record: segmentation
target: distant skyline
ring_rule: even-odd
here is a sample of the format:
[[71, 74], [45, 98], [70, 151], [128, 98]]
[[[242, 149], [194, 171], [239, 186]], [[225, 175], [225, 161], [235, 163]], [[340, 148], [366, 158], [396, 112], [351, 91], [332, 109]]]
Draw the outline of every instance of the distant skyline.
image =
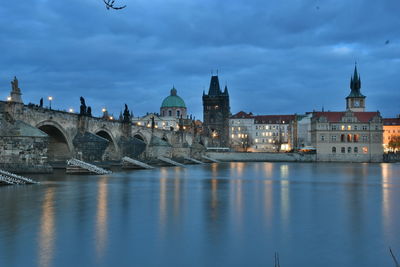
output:
[[208, 90], [211, 74], [218, 69], [221, 86], [228, 85], [232, 115], [242, 110], [256, 114], [291, 114], [323, 109], [334, 111], [345, 110], [345, 98], [350, 92], [349, 83], [356, 61], [362, 84], [361, 91], [366, 97], [366, 111], [379, 110], [384, 117], [393, 117], [400, 113], [399, 103], [400, 99], [400, 2], [396, 0], [373, 1], [369, 0], [301, 0], [266, 1], [256, 0], [200, 0], [115, 0], [118, 5], [128, 5], [124, 10], [107, 10], [102, 0], [83, 0], [59, 1], [35, 0], [31, 3], [7, 1], [0, 8], [1, 59], [0, 64], [0, 98], [5, 101], [11, 89], [10, 83], [14, 76], [18, 77], [24, 103], [38, 103], [42, 96], [48, 106], [47, 96], [53, 96], [52, 107], [56, 109], [70, 109], [79, 110], [79, 96], [85, 97], [87, 105], [92, 106], [93, 114], [99, 116], [104, 106], [117, 117], [126, 103], [135, 115], [144, 115], [148, 112], [158, 112], [162, 101], [174, 86], [188, 107], [188, 113], [202, 119], [202, 92]]

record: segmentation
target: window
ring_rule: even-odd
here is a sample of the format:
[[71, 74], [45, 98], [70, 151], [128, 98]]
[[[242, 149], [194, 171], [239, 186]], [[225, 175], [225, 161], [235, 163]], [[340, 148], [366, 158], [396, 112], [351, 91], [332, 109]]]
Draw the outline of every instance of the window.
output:
[[331, 141], [336, 142], [337, 138], [337, 136], [336, 135], [332, 135], [331, 137]]
[[321, 135], [320, 138], [321, 141], [324, 141], [325, 140], [325, 136], [323, 135]]
[[358, 128], [356, 124], [354, 127], [354, 130], [358, 130]]
[[341, 130], [345, 130], [345, 126], [343, 124], [341, 127]]
[[258, 136], [258, 132], [256, 132], [256, 136]]
[[168, 110], [168, 116], [172, 116], [172, 111], [170, 110]]
[[353, 136], [353, 140], [356, 144], [359, 140], [359, 135], [357, 134], [356, 134]]
[[369, 141], [368, 140], [368, 136], [367, 135], [363, 135], [362, 137], [362, 141], [365, 142]]
[[362, 128], [362, 130], [367, 130], [368, 126], [367, 128], [367, 125], [363, 125]]
[[362, 148], [364, 154], [368, 153], [368, 146], [367, 148], [366, 146]]
[[341, 142], [345, 142], [345, 135], [343, 134], [341, 134]]
[[358, 147], [354, 147], [354, 153], [358, 153]]
[[353, 135], [349, 134], [347, 136], [347, 142], [351, 142], [352, 140], [352, 136]]
[[379, 129], [378, 126], [375, 126], [375, 130], [378, 130]]
[[348, 125], [347, 128], [347, 130], [351, 130], [351, 125]]
[[336, 153], [336, 147], [332, 147], [332, 153]]
[[332, 125], [332, 130], [337, 130], [337, 125]]
[[341, 147], [341, 153], [345, 153], [345, 147]]
[[177, 117], [180, 117], [180, 110], [177, 110], [176, 113]]
[[348, 151], [347, 149], [348, 153], [351, 153], [352, 150], [351, 147], [348, 147]]

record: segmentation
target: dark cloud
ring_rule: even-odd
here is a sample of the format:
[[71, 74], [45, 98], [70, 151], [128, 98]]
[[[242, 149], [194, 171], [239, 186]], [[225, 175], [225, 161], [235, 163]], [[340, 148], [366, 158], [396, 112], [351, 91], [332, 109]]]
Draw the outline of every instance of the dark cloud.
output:
[[219, 69], [220, 81], [229, 86], [232, 112], [245, 110], [260, 114], [289, 113], [300, 113], [314, 109], [341, 110], [345, 107], [344, 97], [349, 93], [349, 80], [356, 60], [362, 77], [362, 91], [367, 97], [367, 109], [379, 110], [386, 116], [393, 116], [399, 113], [400, 85], [400, 40], [398, 36], [400, 3], [395, 0], [374, 1], [316, 0], [303, 1], [297, 0], [272, 1], [178, 0], [116, 0], [122, 4], [127, 4], [127, 8], [121, 11], [107, 10], [101, 0], [80, 0], [62, 1], [36, 0], [29, 3], [22, 1], [9, 1], [0, 6], [0, 50], [2, 54], [0, 64], [0, 97], [5, 99], [10, 89], [9, 82], [15, 74], [19, 77], [25, 102], [38, 102], [41, 97], [54, 96], [53, 106], [62, 109], [79, 108], [79, 96], [84, 95], [97, 115], [103, 106], [118, 115], [126, 102], [137, 116], [157, 110], [173, 84], [185, 100], [190, 112], [202, 118], [201, 94], [208, 87], [211, 70]]

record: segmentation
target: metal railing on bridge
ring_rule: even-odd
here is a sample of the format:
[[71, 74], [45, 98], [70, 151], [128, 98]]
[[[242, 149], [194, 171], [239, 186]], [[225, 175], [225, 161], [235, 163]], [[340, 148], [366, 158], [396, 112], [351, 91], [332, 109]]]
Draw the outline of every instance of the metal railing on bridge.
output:
[[70, 166], [78, 167], [93, 173], [98, 174], [111, 174], [112, 172], [88, 163], [74, 158], [73, 159], [67, 160], [67, 165]]
[[3, 170], [0, 169], [0, 182], [2, 182], [6, 184], [13, 185], [32, 184], [37, 184], [40, 183], [29, 178], [25, 177]]

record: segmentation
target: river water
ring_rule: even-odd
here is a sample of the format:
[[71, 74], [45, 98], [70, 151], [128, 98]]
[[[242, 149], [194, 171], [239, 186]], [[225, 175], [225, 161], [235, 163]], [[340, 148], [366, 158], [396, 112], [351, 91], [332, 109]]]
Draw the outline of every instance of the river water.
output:
[[279, 252], [280, 266], [395, 266], [388, 250], [391, 246], [400, 260], [400, 164], [264, 163], [216, 163], [207, 165], [191, 165], [186, 168], [174, 167], [164, 167], [153, 170], [138, 170], [117, 172], [108, 176], [67, 175], [60, 171], [51, 175], [33, 176], [41, 181], [40, 185], [0, 187], [0, 266], [119, 266], [274, 266], [274, 253]]

